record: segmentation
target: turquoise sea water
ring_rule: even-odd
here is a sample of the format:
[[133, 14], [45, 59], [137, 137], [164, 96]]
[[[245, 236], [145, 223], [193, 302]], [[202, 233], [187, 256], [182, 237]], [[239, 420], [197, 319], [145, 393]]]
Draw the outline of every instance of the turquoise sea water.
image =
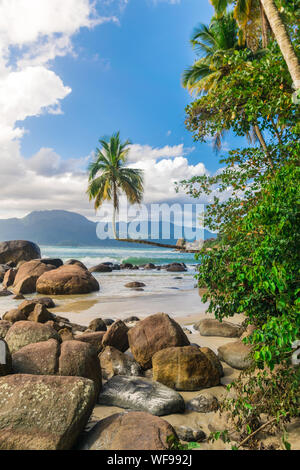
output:
[[170, 249], [151, 247], [124, 248], [84, 247], [70, 247], [48, 246], [41, 246], [42, 256], [45, 257], [56, 257], [60, 258], [64, 261], [71, 258], [81, 260], [88, 268], [102, 262], [112, 262], [116, 263], [127, 262], [138, 265], [145, 264], [151, 262], [157, 265], [162, 265], [174, 262], [183, 262], [189, 266], [196, 264], [194, 254], [190, 253], [179, 253]]

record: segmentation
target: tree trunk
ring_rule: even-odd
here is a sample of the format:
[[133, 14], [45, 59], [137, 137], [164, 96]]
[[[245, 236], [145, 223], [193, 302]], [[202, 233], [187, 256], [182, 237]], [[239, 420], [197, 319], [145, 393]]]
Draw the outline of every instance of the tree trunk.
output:
[[291, 41], [285, 26], [280, 16], [274, 0], [261, 0], [263, 7], [277, 42], [288, 67], [291, 76], [294, 83], [296, 90], [300, 89], [300, 63], [296, 54], [294, 50], [293, 45]]
[[116, 209], [114, 205], [113, 207], [113, 211], [112, 224], [113, 234], [115, 239], [117, 239], [116, 224]]
[[112, 225], [114, 237], [117, 241], [118, 237], [116, 227], [116, 214], [118, 207], [117, 191], [116, 189], [115, 182], [113, 185], [113, 210]]
[[259, 141], [261, 146], [265, 153], [267, 157], [271, 168], [274, 169], [274, 165], [263, 136], [258, 125], [256, 123], [253, 127], [257, 137]]
[[260, 12], [261, 20], [262, 40], [262, 46], [263, 48], [267, 48], [269, 40], [269, 38], [270, 26], [263, 7], [262, 4], [261, 0], [260, 1]]

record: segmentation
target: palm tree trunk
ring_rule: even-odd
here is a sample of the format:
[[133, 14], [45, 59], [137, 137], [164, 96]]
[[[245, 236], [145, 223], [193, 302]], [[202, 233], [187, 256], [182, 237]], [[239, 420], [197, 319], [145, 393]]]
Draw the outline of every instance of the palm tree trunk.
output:
[[285, 26], [280, 16], [274, 0], [261, 0], [263, 7], [280, 49], [288, 67], [291, 76], [295, 86], [296, 90], [300, 89], [300, 63], [296, 54], [294, 50], [293, 45], [291, 41]]
[[118, 237], [116, 227], [116, 214], [118, 206], [117, 192], [115, 183], [113, 183], [113, 210], [112, 225], [114, 237], [117, 241]]
[[116, 209], [113, 205], [113, 209], [112, 224], [113, 234], [115, 239], [119, 238], [117, 237], [116, 226]]
[[260, 1], [260, 14], [261, 20], [262, 40], [262, 47], [265, 48], [268, 46], [269, 38], [270, 26], [263, 7], [262, 4], [261, 0]]

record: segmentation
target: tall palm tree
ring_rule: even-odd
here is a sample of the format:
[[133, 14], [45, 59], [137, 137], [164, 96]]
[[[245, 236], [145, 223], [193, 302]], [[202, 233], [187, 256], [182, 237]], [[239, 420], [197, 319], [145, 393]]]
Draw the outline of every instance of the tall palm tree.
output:
[[185, 88], [197, 94], [208, 92], [214, 88], [224, 75], [229, 74], [229, 67], [223, 63], [224, 53], [228, 54], [239, 48], [237, 35], [238, 31], [238, 26], [232, 12], [224, 14], [221, 18], [213, 18], [209, 26], [201, 23], [194, 31], [190, 41], [197, 54], [200, 58], [195, 61], [193, 65], [184, 71], [182, 78], [182, 83]]
[[234, 16], [237, 21], [239, 28], [239, 32], [238, 32], [240, 44], [246, 44], [251, 50], [257, 50], [259, 46], [260, 35], [262, 38], [262, 44], [263, 48], [267, 47], [268, 41], [268, 35], [270, 28], [268, 21], [263, 8], [261, 0], [210, 0], [218, 17], [224, 15], [228, 6], [234, 5], [234, 11], [233, 9]]
[[300, 90], [300, 62], [296, 54], [289, 36], [285, 27], [285, 25], [281, 18], [278, 10], [274, 0], [261, 0], [261, 2], [271, 27], [282, 54], [286, 62], [288, 68], [296, 90]]
[[[249, 41], [251, 37], [251, 32], [255, 31], [255, 26], [260, 15], [261, 24], [262, 44], [266, 48], [268, 41], [268, 31], [271, 29], [286, 62], [296, 90], [300, 90], [300, 62], [296, 54], [292, 43], [274, 0], [210, 0], [214, 7], [218, 17], [222, 16], [226, 11], [226, 9], [229, 5], [234, 4], [234, 15], [238, 23], [241, 30]], [[252, 46], [248, 44], [249, 48]]]
[[100, 207], [105, 200], [113, 202], [113, 218], [112, 223], [114, 236], [117, 240], [116, 221], [116, 214], [119, 209], [119, 196], [124, 192], [130, 204], [140, 204], [142, 200], [144, 191], [143, 184], [143, 170], [130, 168], [126, 166], [130, 143], [129, 139], [122, 143], [120, 140], [120, 133], [118, 132], [106, 139], [100, 139], [101, 149], [97, 148], [94, 161], [89, 166], [89, 183], [87, 192], [90, 200], [95, 199], [94, 206], [96, 210]]

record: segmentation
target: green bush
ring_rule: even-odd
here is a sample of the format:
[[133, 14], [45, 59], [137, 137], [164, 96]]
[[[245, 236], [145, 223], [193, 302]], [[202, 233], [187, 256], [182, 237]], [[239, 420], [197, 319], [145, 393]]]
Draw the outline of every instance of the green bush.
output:
[[230, 224], [225, 225], [222, 239], [217, 248], [208, 251], [202, 250], [197, 257], [200, 262], [198, 275], [199, 283], [203, 283], [209, 288], [203, 300], [209, 300], [209, 311], [214, 312], [217, 318], [230, 317], [237, 313], [244, 313], [249, 323], [256, 325], [257, 329], [250, 339], [254, 348], [254, 357], [260, 368], [265, 364], [273, 370], [274, 365], [289, 359], [293, 351], [292, 344], [299, 336], [300, 325], [299, 300], [299, 274], [300, 268], [299, 245], [299, 168], [296, 164], [290, 163], [284, 166], [265, 182], [260, 191], [255, 205], [243, 217], [237, 218]]

